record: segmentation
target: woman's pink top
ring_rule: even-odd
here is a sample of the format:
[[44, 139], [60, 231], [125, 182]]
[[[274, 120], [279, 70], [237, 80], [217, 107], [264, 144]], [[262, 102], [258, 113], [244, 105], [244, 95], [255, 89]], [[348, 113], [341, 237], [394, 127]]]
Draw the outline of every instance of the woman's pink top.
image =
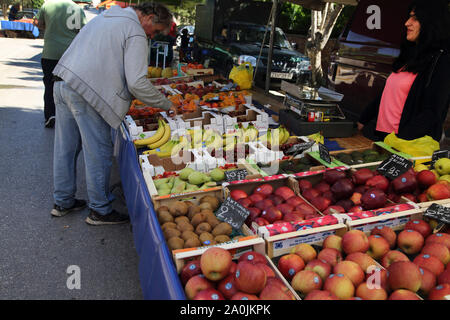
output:
[[383, 132], [390, 133], [394, 131], [397, 135], [402, 112], [411, 87], [417, 75], [409, 72], [399, 72], [397, 73], [393, 72], [388, 78], [382, 95], [377, 122], [376, 130]]

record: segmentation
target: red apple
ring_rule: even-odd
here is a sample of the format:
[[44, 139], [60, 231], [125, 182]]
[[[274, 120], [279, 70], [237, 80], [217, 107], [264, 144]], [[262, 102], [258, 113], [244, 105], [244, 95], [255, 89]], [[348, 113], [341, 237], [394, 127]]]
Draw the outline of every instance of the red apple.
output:
[[381, 175], [377, 175], [371, 178], [366, 181], [365, 185], [369, 187], [374, 187], [382, 190], [385, 192], [386, 192], [390, 183], [388, 179], [385, 177]]
[[409, 290], [403, 289], [398, 289], [391, 293], [391, 294], [388, 299], [389, 300], [421, 300], [419, 297], [416, 293]]
[[290, 252], [296, 254], [301, 257], [306, 264], [310, 262], [312, 260], [316, 259], [317, 255], [317, 253], [315, 249], [309, 244], [303, 243], [296, 245]]
[[346, 256], [345, 260], [348, 261], [352, 261], [356, 263], [361, 267], [364, 272], [368, 272], [367, 271], [370, 266], [375, 266], [377, 265], [376, 261], [367, 254], [365, 253], [359, 252], [355, 252]]
[[320, 276], [316, 273], [312, 271], [308, 270], [302, 270], [295, 275], [292, 280], [291, 285], [293, 289], [300, 292], [301, 294], [306, 295], [314, 290], [319, 290], [322, 288], [323, 282]]
[[213, 288], [209, 288], [199, 292], [195, 295], [194, 300], [225, 300], [224, 296], [221, 293], [221, 292]]
[[236, 294], [232, 296], [230, 300], [259, 300], [258, 296], [255, 295], [242, 292], [237, 292]]
[[345, 212], [349, 212], [350, 209], [355, 206], [355, 205], [352, 200], [348, 199], [341, 199], [335, 203], [335, 205], [343, 207]]
[[420, 203], [429, 201], [428, 200], [428, 198], [426, 193], [424, 192], [417, 196], [417, 201]]
[[387, 197], [385, 193], [382, 189], [378, 188], [370, 188], [362, 195], [361, 200], [361, 204], [364, 209], [368, 210], [375, 209], [383, 207], [386, 203], [387, 201]]
[[305, 217], [304, 214], [301, 213], [297, 211], [291, 211], [293, 212], [284, 215], [283, 220], [288, 222], [303, 221]]
[[186, 285], [187, 281], [192, 277], [196, 275], [201, 274], [200, 261], [201, 260], [194, 260], [189, 262], [183, 267], [183, 268], [180, 274], [181, 281], [183, 285]]
[[342, 256], [340, 251], [334, 248], [323, 248], [319, 253], [317, 257], [318, 259], [323, 260], [329, 264], [334, 267], [335, 266], [340, 262], [342, 261]]
[[445, 300], [449, 298], [450, 296], [450, 284], [442, 284], [437, 286], [431, 290], [430, 291], [428, 296], [428, 300]]
[[262, 211], [261, 216], [262, 218], [266, 219], [269, 223], [273, 223], [273, 222], [278, 220], [282, 220], [283, 216], [282, 212], [275, 207], [270, 207]]
[[416, 180], [415, 175], [414, 175], [407, 172], [403, 174], [402, 174], [393, 180], [392, 181], [391, 183], [395, 192], [398, 194], [404, 193], [408, 193], [412, 192], [416, 189], [418, 185]]
[[345, 171], [337, 170], [338, 169], [333, 169], [331, 170], [326, 170], [323, 174], [323, 180], [329, 184], [331, 185], [333, 184], [338, 180], [346, 177], [346, 175]]
[[380, 269], [380, 268], [376, 266], [372, 266], [371, 268], [370, 266], [370, 271], [368, 271], [365, 278], [365, 282], [369, 284], [369, 283], [373, 286], [375, 286], [383, 288], [386, 292], [390, 292], [390, 290], [388, 282], [388, 273], [386, 269]]
[[353, 193], [354, 191], [354, 185], [350, 179], [348, 178], [343, 178], [338, 180], [332, 185], [330, 190], [332, 191], [334, 195], [337, 200], [349, 198]]
[[249, 208], [253, 203], [251, 199], [250, 201], [250, 198], [241, 198], [237, 200], [238, 203], [245, 208]]
[[324, 181], [320, 181], [320, 182], [314, 185], [314, 189], [316, 189], [320, 193], [322, 194], [330, 190], [331, 186], [327, 183]]
[[430, 271], [425, 268], [419, 268], [422, 276], [421, 285], [419, 292], [422, 296], [427, 296], [430, 291], [436, 286], [436, 276]]
[[436, 233], [429, 236], [428, 236], [426, 240], [426, 244], [433, 243], [439, 243], [445, 245], [450, 251], [450, 234], [446, 233]]
[[284, 186], [276, 189], [274, 193], [279, 196], [283, 198], [285, 201], [289, 199], [290, 197], [295, 196], [295, 194], [293, 190], [288, 187]]
[[280, 196], [272, 194], [273, 195], [268, 196], [266, 199], [271, 201], [272, 202], [271, 206], [275, 206], [285, 202], [285, 200]]
[[416, 196], [410, 193], [404, 193], [406, 194], [402, 194], [401, 196], [412, 202], [417, 203], [418, 200], [417, 200]]
[[379, 287], [371, 287], [371, 285], [366, 282], [363, 282], [357, 287], [355, 295], [365, 300], [387, 300], [388, 296], [386, 291], [383, 288]]
[[355, 252], [359, 252], [366, 253], [369, 248], [369, 242], [367, 236], [362, 231], [358, 230], [350, 230], [343, 235], [342, 240], [342, 246], [343, 250], [347, 255]]
[[333, 271], [334, 274], [338, 274], [338, 273], [346, 275], [352, 282], [355, 287], [356, 287], [363, 282], [365, 278], [365, 274], [361, 267], [356, 263], [352, 261], [341, 261], [334, 266]]
[[388, 281], [389, 285], [392, 290], [402, 289], [406, 289], [414, 292], [418, 291], [421, 285], [422, 277], [418, 266], [411, 262], [399, 261], [391, 264], [387, 269], [388, 273]]
[[368, 237], [369, 243], [369, 249], [367, 252], [367, 254], [376, 260], [380, 260], [385, 254], [389, 252], [390, 247], [388, 241], [379, 235], [371, 235]]
[[331, 190], [327, 191], [322, 194], [323, 197], [329, 199], [333, 205], [334, 204], [336, 203], [336, 199], [334, 195]]
[[264, 288], [259, 295], [260, 300], [295, 300], [295, 296], [291, 293], [287, 287], [283, 288], [277, 285], [271, 284], [267, 284]]
[[328, 278], [325, 280], [323, 289], [332, 293], [342, 300], [351, 298], [354, 294], [355, 290], [354, 286], [351, 280], [346, 276], [342, 274], [330, 274]]
[[320, 211], [322, 212], [324, 211], [331, 205], [331, 201], [325, 197], [319, 196], [317, 197], [316, 197], [311, 200], [311, 204], [315, 207]]
[[257, 218], [253, 221], [259, 226], [263, 226], [271, 224], [265, 219], [260, 217]]
[[363, 212], [364, 210], [365, 209], [361, 206], [355, 206], [351, 207], [348, 211], [349, 212]]
[[384, 255], [381, 260], [381, 264], [384, 268], [388, 268], [392, 263], [399, 261], [410, 261], [408, 257], [403, 253], [397, 250], [391, 250]]
[[430, 271], [437, 277], [443, 272], [445, 268], [443, 263], [437, 258], [428, 254], [419, 254], [413, 261], [415, 264], [422, 268], [427, 269]]
[[355, 171], [352, 175], [352, 179], [354, 184], [357, 185], [364, 185], [366, 182], [368, 180], [374, 176], [374, 175], [373, 171], [367, 168], [363, 168]]
[[277, 205], [276, 208], [281, 211], [283, 215], [290, 213], [294, 210], [294, 206], [291, 205], [286, 203], [284, 203]]
[[268, 279], [272, 277], [276, 277], [275, 273], [274, 272], [270, 266], [265, 263], [256, 263], [256, 265], [261, 267], [262, 268], [263, 268], [266, 273], [266, 278]]
[[304, 204], [297, 205], [295, 208], [295, 210], [305, 215], [314, 215], [316, 214], [316, 210], [313, 207], [306, 203], [302, 203]]
[[422, 253], [431, 255], [437, 258], [445, 265], [447, 265], [450, 260], [450, 250], [443, 244], [438, 243], [434, 242], [428, 242], [423, 248], [421, 252]]
[[311, 182], [307, 180], [303, 179], [302, 179], [297, 183], [299, 183], [299, 187], [302, 193], [307, 189], [309, 189], [313, 187]]
[[227, 276], [231, 267], [232, 259], [230, 252], [222, 248], [218, 247], [211, 247], [205, 251], [202, 255], [200, 259], [200, 267], [202, 271], [206, 278], [212, 281], [217, 281], [222, 279]]
[[267, 264], [267, 261], [264, 255], [258, 252], [254, 251], [248, 251], [241, 255], [238, 260], [238, 264], [240, 262], [245, 261], [249, 262], [253, 264], [257, 264], [261, 263], [263, 264]]
[[236, 201], [242, 198], [246, 198], [248, 197], [247, 193], [242, 190], [236, 189], [237, 190], [232, 190], [230, 193], [231, 198]]
[[274, 202], [272, 200], [268, 199], [264, 199], [264, 200], [259, 201], [254, 204], [254, 208], [255, 207], [261, 210], [264, 210], [270, 207], [274, 206]]
[[306, 189], [303, 193], [302, 191], [302, 195], [306, 200], [311, 201], [315, 198], [319, 196], [320, 196], [320, 192], [313, 188], [308, 188], [310, 189]]
[[234, 274], [236, 270], [237, 266], [237, 263], [233, 262], [232, 263], [232, 264], [230, 268], [229, 274]]
[[278, 264], [278, 268], [279, 270], [282, 274], [288, 281], [292, 280], [292, 279], [296, 273], [304, 269], [305, 265], [304, 261], [299, 255], [291, 253], [283, 256], [279, 259]]
[[231, 299], [232, 296], [238, 292], [234, 279], [234, 274], [230, 274], [225, 278], [220, 281], [217, 287], [217, 288], [223, 295], [226, 299]]
[[331, 292], [323, 290], [312, 290], [305, 298], [305, 300], [339, 300], [339, 298]]
[[450, 284], [450, 269], [447, 268], [445, 271], [440, 274], [437, 280], [438, 284], [446, 284], [444, 283]]
[[423, 220], [419, 219], [413, 219], [415, 220], [411, 220], [406, 223], [404, 229], [407, 230], [414, 230], [420, 233], [421, 233], [424, 238], [428, 237], [432, 232], [432, 230], [429, 224]]
[[287, 204], [291, 205], [295, 207], [300, 204], [305, 203], [305, 201], [301, 198], [297, 196], [294, 196], [286, 200], [286, 204]]
[[255, 207], [251, 207], [246, 209], [250, 212], [250, 216], [249, 214], [248, 219], [250, 222], [255, 220], [256, 218], [260, 216], [261, 212], [261, 210]]
[[272, 194], [273, 192], [273, 187], [269, 184], [265, 183], [257, 187], [254, 191], [254, 193], [260, 193], [265, 198]]
[[309, 261], [305, 267], [305, 270], [308, 270], [313, 271], [319, 275], [321, 277], [322, 281], [325, 281], [329, 275], [330, 275], [332, 270], [332, 266], [326, 262], [322, 260], [316, 259], [312, 259], [314, 260]]
[[332, 248], [336, 249], [340, 252], [342, 252], [342, 237], [334, 234], [332, 235], [327, 236], [323, 242], [322, 247], [325, 248]]
[[267, 277], [264, 269], [259, 266], [246, 261], [238, 262], [236, 273], [235, 271], [235, 282], [239, 290], [248, 293], [252, 294], [256, 294], [260, 293], [265, 286]]
[[214, 284], [207, 279], [206, 279], [204, 275], [200, 274], [192, 277], [187, 281], [185, 288], [186, 297], [190, 300], [194, 299], [198, 292], [210, 288], [214, 288]]
[[341, 206], [335, 205], [331, 205], [324, 211], [323, 212], [324, 216], [325, 215], [340, 213], [344, 213], [346, 212], [344, 208]]
[[409, 254], [415, 254], [420, 252], [422, 248], [424, 243], [424, 239], [422, 235], [418, 232], [413, 230], [403, 230], [398, 234], [397, 241], [397, 245], [404, 253]]
[[436, 183], [428, 188], [426, 191], [427, 196], [429, 200], [440, 200], [450, 198], [450, 190], [444, 184], [440, 184]]
[[253, 203], [255, 203], [259, 201], [264, 200], [265, 197], [260, 193], [254, 193], [248, 197]]
[[389, 244], [391, 250], [392, 249], [396, 246], [397, 235], [390, 227], [384, 226], [377, 226], [371, 230], [371, 235], [379, 235], [386, 239]]

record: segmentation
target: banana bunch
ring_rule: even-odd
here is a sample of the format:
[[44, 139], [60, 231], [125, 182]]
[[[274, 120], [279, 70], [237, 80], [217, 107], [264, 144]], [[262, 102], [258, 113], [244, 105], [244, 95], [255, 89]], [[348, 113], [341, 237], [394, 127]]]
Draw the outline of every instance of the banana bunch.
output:
[[200, 148], [202, 145], [203, 138], [204, 132], [206, 130], [197, 128], [195, 129], [187, 129], [187, 133], [190, 135], [191, 141], [191, 147], [195, 149]]
[[258, 141], [270, 146], [281, 145], [285, 143], [289, 139], [290, 135], [288, 131], [284, 126], [281, 126], [275, 129], [270, 129], [263, 135], [258, 138]]
[[308, 136], [307, 137], [312, 140], [316, 142], [317, 143], [325, 144], [324, 143], [324, 138], [322, 134], [320, 133], [322, 132], [318, 132], [313, 134], [312, 134]]
[[245, 130], [243, 136], [244, 138], [244, 142], [249, 142], [256, 141], [258, 137], [259, 131], [254, 127], [253, 123], [250, 123], [247, 128], [243, 129]]
[[148, 146], [150, 149], [154, 149], [159, 147], [166, 143], [170, 138], [171, 134], [170, 126], [162, 119], [160, 119], [162, 118], [158, 119], [158, 128], [155, 133], [150, 137], [143, 139], [134, 140], [134, 142], [135, 146], [140, 147]]
[[205, 144], [207, 148], [212, 150], [215, 149], [219, 149], [223, 148], [224, 142], [224, 140], [222, 134], [213, 131], [213, 132], [214, 133], [207, 137], [206, 141], [205, 139]]

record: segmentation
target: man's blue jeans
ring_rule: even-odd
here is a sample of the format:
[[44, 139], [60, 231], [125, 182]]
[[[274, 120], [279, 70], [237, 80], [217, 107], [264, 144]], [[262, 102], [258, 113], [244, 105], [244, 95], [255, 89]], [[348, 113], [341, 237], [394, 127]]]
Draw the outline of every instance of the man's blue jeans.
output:
[[76, 191], [76, 177], [77, 159], [79, 152], [83, 150], [85, 165], [87, 190], [89, 199], [89, 208], [103, 215], [110, 213], [112, 209], [112, 203], [114, 196], [110, 193], [109, 186], [113, 152], [113, 145], [111, 135], [111, 128], [97, 112], [77, 93], [73, 90], [63, 81], [56, 81], [54, 85], [54, 98], [56, 110], [54, 150], [54, 198], [55, 204], [68, 209], [74, 204]]

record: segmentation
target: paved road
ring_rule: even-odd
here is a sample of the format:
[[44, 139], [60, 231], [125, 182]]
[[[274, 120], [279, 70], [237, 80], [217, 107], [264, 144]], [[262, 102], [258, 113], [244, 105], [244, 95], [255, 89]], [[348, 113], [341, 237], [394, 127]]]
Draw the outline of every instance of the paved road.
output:
[[[143, 299], [138, 274], [138, 259], [129, 225], [94, 227], [87, 225], [83, 220], [88, 214], [87, 210], [61, 218], [52, 218], [49, 212], [53, 206], [52, 191], [52, 162], [54, 130], [44, 128], [42, 74], [40, 64], [40, 54], [44, 40], [0, 38], [0, 242], [0, 299]], [[68, 290], [66, 282], [71, 274], [67, 274], [67, 268], [72, 265], [79, 266], [81, 289]], [[87, 199], [82, 154], [78, 164], [78, 197]], [[111, 184], [120, 182], [116, 164]], [[118, 201], [115, 206], [124, 210], [122, 204]]]

